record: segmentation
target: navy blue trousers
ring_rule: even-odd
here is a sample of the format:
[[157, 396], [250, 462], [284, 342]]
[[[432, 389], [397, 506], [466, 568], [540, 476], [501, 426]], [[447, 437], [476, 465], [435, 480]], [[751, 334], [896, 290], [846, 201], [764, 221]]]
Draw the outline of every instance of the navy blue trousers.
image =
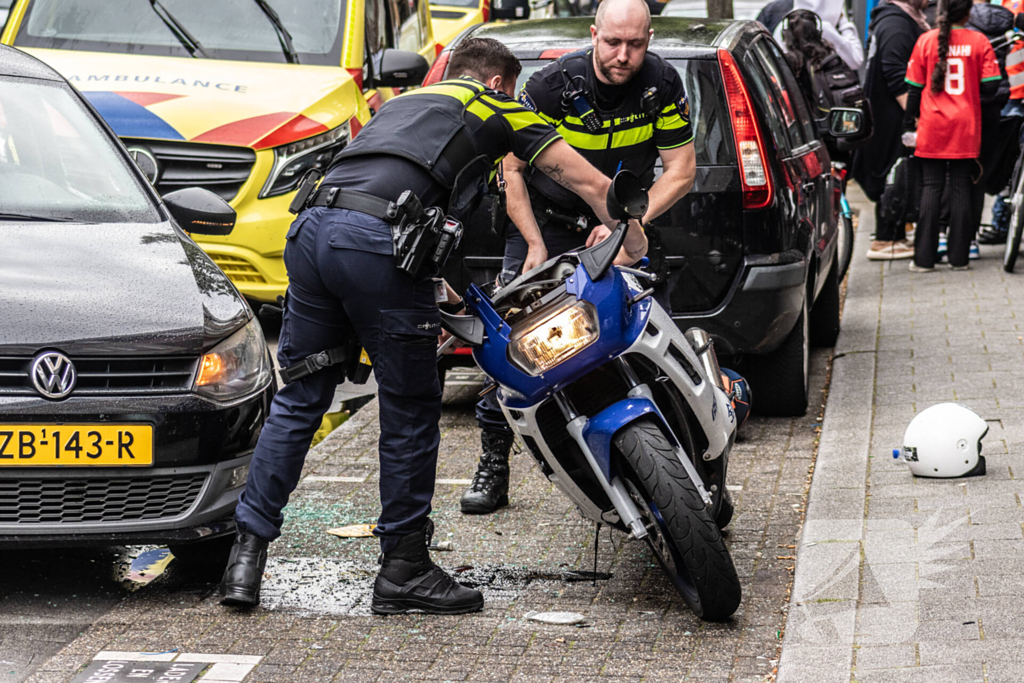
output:
[[[370, 357], [378, 385], [380, 432], [379, 446], [381, 511], [376, 531], [385, 552], [393, 548], [401, 536], [421, 529], [430, 512], [435, 480], [441, 408], [441, 394], [436, 367], [437, 336], [440, 332], [440, 317], [430, 280], [417, 282], [396, 268], [392, 255], [352, 249], [353, 234], [386, 237], [377, 241], [377, 250], [390, 239], [388, 225], [365, 214], [344, 210], [319, 208], [305, 211], [291, 227], [284, 257], [290, 280], [277, 357], [282, 366], [289, 366], [314, 353], [340, 345], [354, 331]], [[310, 443], [332, 401], [342, 370], [333, 366], [279, 389], [255, 450], [247, 483], [235, 515], [239, 528], [271, 541], [279, 536], [289, 496], [298, 483]]]

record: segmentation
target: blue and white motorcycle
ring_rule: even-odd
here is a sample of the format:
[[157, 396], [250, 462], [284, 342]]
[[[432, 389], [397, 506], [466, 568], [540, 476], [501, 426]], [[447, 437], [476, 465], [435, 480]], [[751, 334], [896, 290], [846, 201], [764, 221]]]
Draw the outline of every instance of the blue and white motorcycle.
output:
[[585, 518], [620, 529], [631, 539], [644, 539], [688, 606], [705, 620], [724, 620], [734, 613], [740, 602], [742, 589], [721, 532], [734, 513], [725, 484], [728, 458], [738, 424], [708, 335], [695, 327], [684, 335], [653, 297], [649, 272], [611, 265], [625, 237], [628, 218], [644, 216], [648, 196], [635, 175], [623, 171], [615, 177], [607, 199], [610, 214], [621, 222], [607, 240], [589, 249], [556, 257], [514, 280], [490, 298], [481, 287], [470, 285], [466, 297], [468, 316], [443, 315], [443, 324], [455, 337], [472, 346], [476, 363], [498, 383], [499, 401], [510, 425], [549, 479], [575, 503]]

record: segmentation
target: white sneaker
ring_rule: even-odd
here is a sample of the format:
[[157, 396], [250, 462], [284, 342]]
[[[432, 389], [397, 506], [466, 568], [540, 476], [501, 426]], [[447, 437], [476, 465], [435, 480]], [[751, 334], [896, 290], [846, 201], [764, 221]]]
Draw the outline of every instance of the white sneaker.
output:
[[895, 260], [912, 258], [914, 254], [914, 249], [902, 241], [876, 241], [872, 242], [866, 256], [870, 260], [882, 261], [883, 260]]
[[917, 265], [913, 261], [909, 265], [909, 271], [919, 273], [930, 273], [935, 271], [935, 267], [922, 267]]

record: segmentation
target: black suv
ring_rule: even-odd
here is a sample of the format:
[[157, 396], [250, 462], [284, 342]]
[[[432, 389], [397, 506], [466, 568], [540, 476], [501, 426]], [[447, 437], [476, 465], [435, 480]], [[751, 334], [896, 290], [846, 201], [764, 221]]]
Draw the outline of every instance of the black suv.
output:
[[[652, 50], [668, 60], [682, 75], [695, 123], [696, 181], [690, 193], [651, 225], [652, 263], [664, 262], [670, 282], [671, 314], [681, 328], [702, 327], [714, 337], [719, 354], [744, 357], [733, 360], [752, 383], [755, 394], [771, 399], [757, 401], [755, 409], [769, 415], [803, 415], [808, 401], [808, 344], [833, 345], [839, 329], [839, 285], [835, 263], [840, 178], [833, 176], [829, 156], [798, 85], [778, 45], [758, 22], [654, 17]], [[430, 83], [455, 74], [445, 74], [449, 51], [468, 36], [496, 38], [509, 46], [523, 63], [520, 85], [535, 71], [562, 54], [589, 46], [591, 18], [574, 18], [473, 26], [453, 40], [435, 63], [425, 82]], [[470, 281], [491, 282], [501, 268], [503, 237], [480, 228], [467, 230], [460, 253], [450, 260], [446, 275], [459, 291]]]

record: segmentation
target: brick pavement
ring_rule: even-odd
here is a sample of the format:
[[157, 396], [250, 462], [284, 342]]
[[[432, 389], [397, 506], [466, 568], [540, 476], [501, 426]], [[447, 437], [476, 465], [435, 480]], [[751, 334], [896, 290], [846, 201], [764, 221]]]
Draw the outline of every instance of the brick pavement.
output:
[[[1019, 578], [1024, 549], [1019, 473], [1024, 436], [1024, 403], [1016, 389], [1024, 374], [1021, 316], [1024, 312], [1024, 275], [1004, 275], [1001, 265], [1002, 247], [982, 247], [982, 260], [973, 262], [971, 272], [908, 273], [906, 261], [878, 265], [863, 258], [872, 222], [870, 211], [863, 212], [833, 373], [833, 382], [797, 565], [795, 585], [778, 680], [782, 683], [814, 682], [1018, 681], [1024, 679], [1024, 627], [1020, 618], [1024, 587]], [[915, 479], [890, 450], [901, 446], [904, 429], [916, 413], [943, 400], [967, 404], [989, 422], [990, 430], [983, 442], [989, 473], [979, 478], [945, 480]]]
[[[491, 516], [466, 518], [457, 511], [463, 484], [438, 484], [434, 516], [439, 539], [453, 540], [456, 552], [435, 555], [446, 567], [469, 567], [461, 576], [482, 586], [488, 603], [483, 613], [454, 617], [415, 615], [381, 618], [368, 613], [369, 588], [376, 570], [376, 543], [370, 539], [341, 539], [325, 534], [326, 528], [374, 520], [377, 514], [376, 403], [371, 403], [313, 450], [288, 513], [284, 536], [272, 546], [262, 608], [247, 613], [219, 606], [211, 577], [198, 577], [171, 566], [166, 575], [130, 595], [45, 664], [28, 680], [32, 683], [66, 682], [96, 657], [119, 657], [128, 652], [243, 656], [238, 671], [256, 665], [244, 681], [376, 681], [409, 680], [563, 682], [574, 681], [694, 681], [752, 683], [770, 678], [778, 655], [792, 575], [793, 555], [817, 440], [820, 401], [811, 401], [813, 407], [803, 419], [751, 419], [733, 451], [729, 477], [737, 512], [726, 538], [743, 585], [744, 600], [733, 620], [724, 624], [704, 624], [690, 613], [663, 576], [644, 545], [623, 543], [624, 535], [603, 530], [598, 547], [598, 571], [614, 575], [597, 583], [564, 581], [566, 570], [592, 570], [595, 532], [524, 454], [513, 458], [511, 506]], [[454, 482], [471, 476], [480, 442], [471, 410], [477, 386], [449, 386], [446, 394], [438, 477]], [[572, 610], [585, 614], [583, 627], [551, 626], [524, 619], [532, 610]], [[812, 354], [812, 397], [822, 397], [831, 353], [827, 349]]]

